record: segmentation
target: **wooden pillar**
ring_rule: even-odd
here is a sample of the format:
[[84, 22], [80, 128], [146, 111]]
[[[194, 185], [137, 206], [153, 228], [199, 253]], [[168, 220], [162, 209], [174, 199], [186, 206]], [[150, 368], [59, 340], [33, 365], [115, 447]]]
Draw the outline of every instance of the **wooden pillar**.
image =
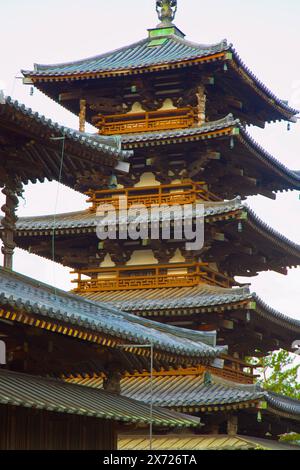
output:
[[81, 99], [80, 102], [79, 123], [79, 131], [81, 132], [85, 132], [86, 113], [86, 101], [85, 99]]
[[21, 182], [15, 179], [8, 182], [2, 191], [6, 198], [5, 204], [1, 208], [4, 213], [4, 216], [1, 223], [3, 227], [2, 239], [3, 245], [1, 250], [4, 256], [4, 261], [3, 266], [8, 269], [12, 270], [13, 266], [13, 255], [15, 247], [14, 236], [16, 228], [16, 223], [18, 218], [16, 215], [16, 211], [19, 202], [18, 197], [21, 196], [23, 191]]
[[196, 93], [197, 101], [197, 123], [200, 127], [205, 121], [206, 115], [206, 98], [205, 89], [204, 85], [200, 85], [197, 89]]

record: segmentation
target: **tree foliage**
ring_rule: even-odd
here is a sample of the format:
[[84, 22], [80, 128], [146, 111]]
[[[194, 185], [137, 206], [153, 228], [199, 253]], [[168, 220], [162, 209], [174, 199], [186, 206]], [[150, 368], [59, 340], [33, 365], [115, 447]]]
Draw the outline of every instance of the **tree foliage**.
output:
[[296, 356], [284, 350], [279, 350], [266, 357], [260, 358], [259, 360], [255, 359], [251, 362], [258, 365], [256, 366], [261, 373], [261, 377], [258, 381], [264, 388], [273, 392], [293, 398], [300, 399], [300, 388], [299, 373], [300, 363], [296, 363]]

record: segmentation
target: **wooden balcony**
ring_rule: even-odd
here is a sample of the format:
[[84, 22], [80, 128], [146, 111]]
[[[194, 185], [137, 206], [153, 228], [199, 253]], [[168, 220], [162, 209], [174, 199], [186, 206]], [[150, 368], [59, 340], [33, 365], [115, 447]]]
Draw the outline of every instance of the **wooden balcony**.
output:
[[120, 197], [124, 204], [126, 209], [134, 205], [142, 205], [146, 207], [157, 206], [165, 204], [170, 206], [175, 205], [192, 204], [198, 201], [220, 201], [220, 199], [208, 190], [205, 182], [191, 182], [184, 183], [144, 187], [133, 187], [121, 189], [109, 190], [90, 191], [86, 193], [89, 197], [87, 202], [92, 204], [91, 210], [96, 211], [98, 207], [107, 204], [111, 204], [117, 211], [120, 207]]
[[[175, 287], [192, 287], [202, 283], [227, 288], [232, 286], [236, 281], [210, 269], [207, 263], [188, 263], [173, 264], [171, 263], [166, 265], [131, 266], [119, 268], [102, 268], [87, 270], [75, 271], [71, 274], [77, 274], [79, 277], [71, 282], [78, 284], [74, 291], [78, 293], [143, 289], [151, 289]], [[83, 279], [82, 276], [87, 276], [89, 279]]]
[[188, 107], [182, 108], [161, 110], [149, 112], [129, 113], [124, 114], [108, 115], [107, 116], [101, 115], [96, 116], [92, 119], [94, 124], [99, 130], [99, 134], [106, 135], [113, 135], [164, 130], [178, 129], [192, 127], [195, 123], [195, 114], [192, 107]]
[[227, 380], [232, 381], [238, 383], [249, 384], [253, 384], [258, 376], [253, 373], [256, 367], [241, 360], [231, 357], [227, 355], [222, 355], [221, 357], [224, 361], [224, 366], [221, 370], [215, 367], [209, 367], [210, 372]]

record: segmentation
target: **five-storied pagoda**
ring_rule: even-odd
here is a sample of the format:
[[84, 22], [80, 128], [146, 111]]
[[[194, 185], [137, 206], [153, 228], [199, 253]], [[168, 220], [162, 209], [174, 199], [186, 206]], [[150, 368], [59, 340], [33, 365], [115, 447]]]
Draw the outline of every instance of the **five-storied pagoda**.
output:
[[[264, 128], [265, 123], [280, 121], [295, 122], [297, 113], [262, 84], [243, 63], [233, 47], [225, 41], [212, 45], [201, 45], [187, 41], [183, 32], [173, 23], [177, 7], [177, 0], [159, 0], [155, 3], [161, 24], [149, 30], [146, 39], [114, 51], [84, 60], [57, 65], [35, 65], [34, 71], [23, 71], [25, 83], [36, 87], [52, 99], [79, 116], [79, 132], [53, 127], [66, 140], [62, 182], [87, 195], [89, 206], [85, 211], [19, 219], [2, 223], [3, 248], [19, 247], [72, 268], [76, 274], [74, 294], [53, 293], [61, 311], [69, 298], [71, 317], [58, 316], [54, 324], [71, 321], [71, 325], [51, 327], [54, 317], [52, 305], [41, 334], [33, 333], [34, 320], [20, 321], [11, 349], [18, 347], [20, 359], [10, 369], [63, 379], [59, 387], [76, 387], [77, 395], [86, 394], [86, 402], [103, 388], [117, 400], [138, 400], [142, 406], [154, 405], [177, 421], [182, 413], [201, 417], [201, 427], [170, 435], [170, 424], [157, 425], [153, 439], [153, 449], [275, 448], [280, 434], [300, 430], [300, 402], [257, 388], [254, 367], [247, 362], [248, 356], [259, 358], [281, 348], [291, 351], [293, 342], [300, 338], [300, 322], [273, 310], [245, 286], [235, 280], [236, 276], [254, 276], [269, 269], [286, 275], [288, 267], [300, 266], [300, 247], [264, 223], [242, 201], [249, 195], [261, 195], [275, 200], [277, 191], [300, 189], [300, 174], [287, 168], [252, 139], [246, 129], [250, 124]], [[28, 177], [28, 169], [21, 165], [19, 181], [42, 178], [57, 179], [59, 166], [58, 141], [48, 140], [46, 130], [38, 133], [42, 141], [37, 149], [37, 138], [32, 131], [28, 142], [21, 142], [36, 166]], [[99, 210], [105, 203], [120, 211], [120, 196], [126, 200], [128, 210], [140, 205], [149, 209], [117, 226], [115, 238], [98, 239]], [[198, 203], [204, 205], [204, 246], [187, 250], [187, 240], [173, 236], [184, 215], [169, 208], [193, 206], [190, 222], [196, 228]], [[147, 430], [137, 425], [119, 429], [119, 449], [148, 448]], [[161, 207], [156, 221], [159, 237], [143, 236], [134, 239], [124, 236], [124, 225], [135, 222], [141, 234], [150, 221], [149, 208]], [[45, 127], [50, 125], [15, 104], [13, 112], [23, 112], [25, 118], [16, 121], [20, 125], [28, 118]], [[97, 343], [80, 330], [91, 328], [97, 332], [101, 324], [106, 337]], [[6, 319], [4, 333], [16, 318], [4, 309], [0, 316]], [[153, 371], [149, 371], [149, 349], [143, 349], [144, 342], [154, 348]], [[34, 364], [25, 359], [29, 341], [33, 344]], [[92, 123], [99, 131], [95, 134], [85, 133], [85, 122]], [[46, 340], [45, 363], [37, 356]], [[34, 282], [18, 277], [15, 282], [21, 293], [18, 283], [30, 283], [32, 291]], [[38, 302], [32, 293], [34, 302], [28, 314], [32, 316]], [[168, 239], [162, 235], [167, 224], [171, 226]], [[179, 428], [195, 425], [190, 417]], [[90, 328], [83, 316], [89, 312]], [[7, 99], [4, 106], [11, 109], [13, 104]], [[90, 347], [93, 341], [102, 348]], [[65, 343], [59, 333], [68, 337]]]

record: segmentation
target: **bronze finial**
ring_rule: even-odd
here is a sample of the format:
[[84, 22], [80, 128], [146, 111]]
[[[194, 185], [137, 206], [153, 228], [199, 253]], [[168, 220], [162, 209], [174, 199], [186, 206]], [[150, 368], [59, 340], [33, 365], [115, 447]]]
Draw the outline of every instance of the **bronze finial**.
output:
[[156, 10], [158, 14], [158, 16], [161, 22], [165, 24], [171, 24], [174, 19], [176, 14], [177, 8], [177, 0], [157, 0], [156, 3]]

